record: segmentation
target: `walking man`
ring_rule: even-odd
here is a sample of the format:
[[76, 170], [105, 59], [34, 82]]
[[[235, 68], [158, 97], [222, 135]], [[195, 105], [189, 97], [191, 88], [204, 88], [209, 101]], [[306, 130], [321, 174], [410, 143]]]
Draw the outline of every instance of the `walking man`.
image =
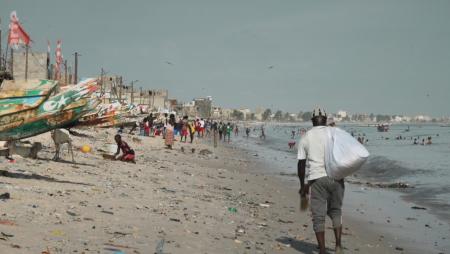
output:
[[[327, 130], [327, 117], [325, 111], [316, 108], [313, 113], [312, 121], [313, 127], [301, 139], [298, 148], [298, 174], [300, 181], [300, 194], [304, 199], [311, 190], [310, 199], [310, 204], [312, 215], [313, 228], [315, 232], [319, 248], [319, 254], [325, 254], [325, 219], [327, 214], [331, 218], [335, 236], [336, 243], [335, 247], [338, 254], [342, 254], [343, 250], [341, 246], [342, 222], [342, 204], [344, 193], [344, 180], [335, 180], [327, 176], [325, 165], [325, 145], [328, 139]], [[305, 176], [308, 180], [305, 184]]]

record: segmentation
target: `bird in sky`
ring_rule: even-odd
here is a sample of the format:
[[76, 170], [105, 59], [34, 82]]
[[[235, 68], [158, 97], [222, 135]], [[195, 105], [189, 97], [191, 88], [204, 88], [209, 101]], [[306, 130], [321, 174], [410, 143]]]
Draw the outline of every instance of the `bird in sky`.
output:
[[165, 62], [169, 65], [173, 65], [174, 64], [168, 61]]
[[269, 69], [273, 69], [275, 67], [272, 65], [267, 68]]

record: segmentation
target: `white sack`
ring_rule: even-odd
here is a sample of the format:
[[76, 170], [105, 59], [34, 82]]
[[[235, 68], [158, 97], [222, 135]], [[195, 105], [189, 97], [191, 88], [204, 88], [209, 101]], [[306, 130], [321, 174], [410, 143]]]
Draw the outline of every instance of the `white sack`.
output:
[[327, 175], [332, 178], [339, 180], [352, 174], [360, 168], [368, 158], [369, 154], [366, 148], [347, 132], [341, 129], [334, 127], [327, 127], [328, 139], [325, 149], [325, 160]]

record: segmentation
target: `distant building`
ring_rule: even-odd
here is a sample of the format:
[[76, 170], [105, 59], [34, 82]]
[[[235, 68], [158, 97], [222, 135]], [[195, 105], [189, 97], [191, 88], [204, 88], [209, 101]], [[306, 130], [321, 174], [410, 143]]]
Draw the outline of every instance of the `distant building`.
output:
[[232, 112], [233, 114], [233, 109], [230, 109], [222, 108], [222, 115], [221, 119], [224, 120], [230, 120], [231, 118]]
[[348, 115], [348, 113], [346, 111], [340, 110], [336, 113], [336, 117], [339, 118], [341, 118], [342, 119], [347, 117]]
[[415, 116], [414, 119], [415, 121], [422, 122], [428, 122], [432, 120], [432, 117], [424, 115], [417, 115], [419, 116]]
[[211, 117], [212, 109], [212, 97], [207, 97], [205, 98], [198, 98], [194, 99], [194, 105], [196, 113], [196, 116], [203, 118], [209, 118]]
[[190, 101], [192, 102], [185, 103], [182, 105], [182, 109], [181, 113], [183, 116], [196, 117], [195, 103], [194, 101]]
[[166, 109], [168, 105], [167, 106], [168, 96], [168, 90], [162, 89], [158, 89], [160, 90], [149, 90], [149, 91], [150, 107], [154, 109], [155, 110], [161, 111], [162, 109]]
[[262, 117], [265, 110], [264, 108], [260, 107], [259, 107], [255, 109], [255, 119], [258, 121], [262, 121]]
[[247, 109], [240, 109], [239, 111], [243, 113], [244, 117], [242, 118], [245, 120], [249, 120], [250, 116], [252, 113], [250, 109], [246, 108]]
[[213, 106], [212, 111], [212, 113], [211, 118], [216, 119], [221, 119], [222, 115], [222, 109], [219, 107], [217, 107]]
[[140, 87], [132, 86], [129, 84], [124, 84], [120, 76], [104, 76], [98, 78], [100, 82], [100, 89], [98, 93], [103, 95], [103, 103], [110, 103], [118, 101], [125, 104], [146, 105], [152, 110], [161, 111], [169, 109], [172, 105], [168, 97], [168, 90], [164, 89], [143, 89]]

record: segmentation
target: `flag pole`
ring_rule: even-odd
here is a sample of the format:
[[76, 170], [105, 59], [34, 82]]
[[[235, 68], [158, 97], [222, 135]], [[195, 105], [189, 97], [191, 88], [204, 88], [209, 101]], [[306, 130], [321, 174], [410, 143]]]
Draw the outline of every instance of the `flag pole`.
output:
[[25, 81], [27, 81], [28, 77], [28, 57], [29, 47], [27, 44], [25, 48], [26, 48], [25, 59], [26, 57], [25, 64]]
[[[6, 48], [4, 56], [4, 68], [7, 69], [7, 62], [9, 47], [9, 41], [7, 41]], [[12, 76], [12, 72], [11, 70], [11, 74]], [[8, 33], [9, 34], [9, 31], [8, 29]], [[8, 37], [10, 36], [8, 35]]]
[[13, 78], [14, 80], [14, 60], [13, 51], [13, 47], [11, 47], [10, 50], [10, 62], [11, 60], [10, 67], [11, 75]]
[[2, 49], [2, 36], [1, 21], [1, 17], [0, 19], [0, 71], [2, 68], [3, 64]]
[[65, 84], [67, 85], [68, 84], [67, 73], [67, 60], [64, 61], [65, 71]]
[[51, 42], [47, 41], [47, 58], [46, 62], [47, 70], [47, 79], [51, 79], [50, 74], [51, 70], [50, 72], [50, 43]]

